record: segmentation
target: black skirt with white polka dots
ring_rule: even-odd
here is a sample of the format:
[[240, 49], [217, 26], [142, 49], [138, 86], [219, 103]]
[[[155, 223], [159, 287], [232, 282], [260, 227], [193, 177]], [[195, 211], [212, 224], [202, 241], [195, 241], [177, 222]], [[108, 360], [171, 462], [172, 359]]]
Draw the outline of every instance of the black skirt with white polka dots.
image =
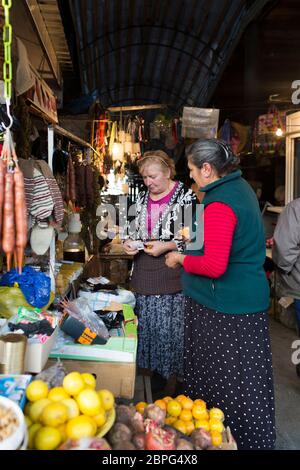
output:
[[225, 314], [209, 309], [196, 303], [193, 299], [186, 297], [185, 308], [185, 327], [184, 388], [185, 394], [193, 399], [200, 398], [204, 399], [209, 407], [220, 407], [225, 415], [225, 425], [230, 426], [232, 433], [236, 440], [239, 449], [273, 449], [275, 445], [275, 416], [272, 360], [269, 333], [268, 316], [266, 312], [239, 315]]

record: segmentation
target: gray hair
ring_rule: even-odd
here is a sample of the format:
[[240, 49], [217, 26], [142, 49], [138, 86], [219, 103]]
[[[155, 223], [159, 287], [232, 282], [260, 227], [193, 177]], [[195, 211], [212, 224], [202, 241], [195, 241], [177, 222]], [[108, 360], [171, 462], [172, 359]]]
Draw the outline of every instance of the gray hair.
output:
[[229, 174], [237, 169], [240, 161], [238, 157], [233, 152], [231, 146], [224, 141], [219, 139], [207, 139], [205, 140], [198, 140], [187, 148], [186, 153], [187, 157], [197, 168], [201, 169], [204, 163], [208, 163], [214, 167], [219, 176]]

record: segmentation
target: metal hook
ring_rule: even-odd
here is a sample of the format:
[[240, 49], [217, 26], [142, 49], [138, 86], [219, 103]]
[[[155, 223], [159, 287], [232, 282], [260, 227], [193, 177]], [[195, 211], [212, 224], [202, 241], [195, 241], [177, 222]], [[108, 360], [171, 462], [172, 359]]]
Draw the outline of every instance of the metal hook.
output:
[[3, 121], [3, 126], [5, 130], [10, 130], [13, 124], [13, 119], [10, 112], [10, 99], [6, 99], [6, 113], [10, 121], [9, 125], [7, 127]]

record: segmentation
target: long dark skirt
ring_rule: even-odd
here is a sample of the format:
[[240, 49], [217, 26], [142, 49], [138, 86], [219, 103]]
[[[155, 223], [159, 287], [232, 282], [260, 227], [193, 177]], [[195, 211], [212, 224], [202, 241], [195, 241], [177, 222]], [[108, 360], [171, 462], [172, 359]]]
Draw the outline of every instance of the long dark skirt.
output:
[[138, 343], [137, 362], [139, 367], [156, 371], [162, 376], [167, 379], [172, 375], [183, 376], [183, 351], [184, 329], [184, 297], [182, 293], [177, 293], [170, 295], [136, 295], [136, 304], [135, 311], [138, 317]]
[[239, 449], [273, 449], [275, 444], [275, 418], [272, 361], [269, 334], [268, 316], [267, 312], [239, 315], [225, 314], [206, 308], [187, 296], [185, 304], [185, 327], [184, 392], [193, 399], [200, 398], [204, 399], [209, 407], [220, 407], [225, 415], [225, 425], [230, 426], [232, 433], [236, 440]]

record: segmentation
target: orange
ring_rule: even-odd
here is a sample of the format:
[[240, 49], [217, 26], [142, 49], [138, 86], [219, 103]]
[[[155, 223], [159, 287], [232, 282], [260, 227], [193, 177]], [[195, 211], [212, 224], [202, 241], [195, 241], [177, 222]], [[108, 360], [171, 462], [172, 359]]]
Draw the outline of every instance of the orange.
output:
[[179, 419], [185, 422], [192, 421], [193, 418], [192, 413], [190, 410], [184, 409], [180, 412]]
[[210, 430], [213, 431], [217, 431], [221, 433], [224, 431], [224, 427], [223, 424], [220, 420], [216, 419], [212, 419], [209, 421], [210, 425]]
[[157, 400], [153, 403], [163, 410], [166, 410], [167, 406], [167, 405], [164, 400], [160, 399]]
[[173, 427], [178, 430], [184, 434], [186, 434], [187, 429], [186, 427], [186, 423], [183, 421], [179, 419], [178, 419], [173, 423]]
[[141, 401], [139, 402], [135, 405], [136, 410], [141, 414], [143, 414], [145, 409], [148, 405], [146, 402]]
[[216, 431], [212, 431], [211, 433], [212, 443], [214, 446], [219, 447], [222, 443], [222, 434], [220, 432]]
[[197, 405], [194, 405], [192, 409], [192, 413], [193, 417], [197, 420], [207, 420], [209, 419], [209, 415], [207, 410], [200, 405], [196, 404]]
[[206, 430], [207, 431], [211, 430], [210, 429], [210, 425], [208, 420], [196, 420], [195, 423], [195, 429], [200, 428], [202, 428]]
[[224, 421], [224, 414], [222, 410], [218, 408], [213, 408], [209, 410], [210, 419], [218, 419], [222, 421]]
[[174, 399], [180, 403], [187, 398], [185, 395], [181, 394], [179, 395]]
[[181, 404], [183, 409], [187, 410], [191, 410], [192, 409], [194, 404], [193, 400], [188, 397], [186, 397], [180, 401]]
[[172, 416], [177, 417], [179, 416], [182, 410], [182, 408], [179, 402], [175, 400], [172, 400], [168, 402], [167, 407], [167, 413]]
[[165, 424], [170, 426], [174, 425], [172, 424], [178, 419], [175, 417], [170, 416], [165, 419]]
[[186, 428], [186, 434], [189, 435], [194, 431], [195, 427], [194, 422], [192, 421], [187, 421], [189, 422], [185, 422]]
[[194, 405], [196, 405], [200, 407], [200, 406], [205, 409], [206, 409], [206, 402], [204, 400], [200, 399], [196, 399], [195, 401], [194, 399]]
[[174, 399], [173, 398], [169, 396], [167, 396], [163, 398], [163, 400], [166, 404], [170, 401]]

